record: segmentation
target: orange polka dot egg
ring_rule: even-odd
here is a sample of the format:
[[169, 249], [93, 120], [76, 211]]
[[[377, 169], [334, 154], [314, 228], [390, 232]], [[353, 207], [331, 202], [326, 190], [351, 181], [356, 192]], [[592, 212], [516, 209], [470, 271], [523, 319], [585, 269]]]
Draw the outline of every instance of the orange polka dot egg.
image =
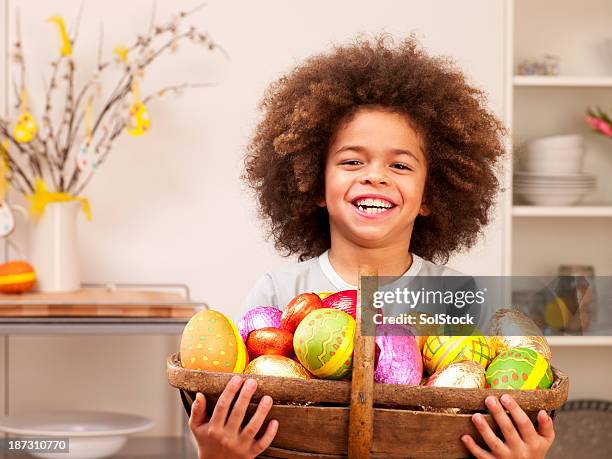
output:
[[203, 310], [195, 314], [186, 325], [182, 335], [180, 349], [180, 361], [183, 368], [208, 371], [242, 373], [248, 362], [246, 347], [234, 323], [220, 312], [212, 310]]

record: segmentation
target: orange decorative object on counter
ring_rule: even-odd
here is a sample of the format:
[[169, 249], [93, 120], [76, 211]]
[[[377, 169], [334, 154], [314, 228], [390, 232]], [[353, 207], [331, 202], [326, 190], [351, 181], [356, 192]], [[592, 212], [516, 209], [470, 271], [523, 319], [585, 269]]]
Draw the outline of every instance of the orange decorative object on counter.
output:
[[36, 274], [33, 267], [28, 262], [21, 260], [15, 260], [0, 265], [0, 292], [9, 294], [18, 293], [24, 293], [29, 291], [33, 288], [36, 281]]

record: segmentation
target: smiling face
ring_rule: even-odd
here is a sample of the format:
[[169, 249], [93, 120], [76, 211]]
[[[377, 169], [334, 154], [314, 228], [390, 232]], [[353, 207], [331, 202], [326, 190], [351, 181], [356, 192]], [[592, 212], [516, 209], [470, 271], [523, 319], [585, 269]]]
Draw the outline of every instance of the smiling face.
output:
[[408, 248], [414, 222], [418, 214], [427, 215], [428, 211], [422, 202], [427, 172], [426, 158], [422, 150], [420, 137], [403, 115], [373, 108], [359, 110], [350, 121], [339, 128], [327, 153], [325, 168], [325, 198], [318, 204], [328, 208], [332, 245], [335, 239], [340, 238], [362, 247], [374, 248], [404, 245]]

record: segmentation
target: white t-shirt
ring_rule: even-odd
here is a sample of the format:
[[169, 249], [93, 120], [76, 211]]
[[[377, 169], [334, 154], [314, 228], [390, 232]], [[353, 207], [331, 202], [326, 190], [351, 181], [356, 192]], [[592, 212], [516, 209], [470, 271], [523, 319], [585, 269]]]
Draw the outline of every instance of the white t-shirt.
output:
[[[357, 286], [348, 283], [342, 279], [332, 266], [327, 251], [318, 257], [270, 272], [265, 273], [256, 283], [247, 296], [240, 313], [241, 316], [248, 310], [258, 306], [271, 306], [282, 309], [298, 294], [306, 292], [334, 292], [346, 290], [356, 290]], [[463, 274], [451, 268], [441, 265], [437, 265], [412, 253], [412, 264], [402, 277], [429, 276], [462, 276]]]

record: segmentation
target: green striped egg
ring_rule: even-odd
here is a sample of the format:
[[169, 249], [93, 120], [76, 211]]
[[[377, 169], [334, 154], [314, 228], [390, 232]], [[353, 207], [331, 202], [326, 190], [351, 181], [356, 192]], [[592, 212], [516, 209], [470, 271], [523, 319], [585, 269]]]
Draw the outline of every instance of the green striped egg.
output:
[[486, 387], [494, 389], [512, 389], [523, 390], [546, 389], [550, 388], [553, 382], [553, 376], [551, 368], [546, 359], [540, 354], [528, 348], [511, 348], [497, 356], [489, 366], [486, 372]]
[[296, 356], [305, 368], [318, 378], [331, 379], [341, 379], [347, 377], [352, 372], [352, 358], [355, 329], [355, 320], [348, 314], [342, 311], [329, 308], [322, 308], [313, 311], [306, 315], [299, 324], [294, 334], [293, 344]]

